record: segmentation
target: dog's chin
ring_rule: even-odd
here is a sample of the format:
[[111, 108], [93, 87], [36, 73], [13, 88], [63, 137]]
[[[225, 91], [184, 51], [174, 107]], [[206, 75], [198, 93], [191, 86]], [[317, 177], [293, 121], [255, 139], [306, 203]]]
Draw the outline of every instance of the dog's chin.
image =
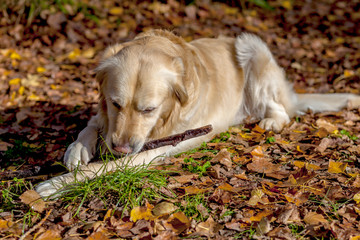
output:
[[117, 150], [119, 149], [113, 148], [111, 150], [112, 154], [118, 157], [130, 156], [138, 154], [142, 149], [144, 145], [145, 141], [138, 141], [130, 146], [132, 150], [128, 152], [124, 152]]

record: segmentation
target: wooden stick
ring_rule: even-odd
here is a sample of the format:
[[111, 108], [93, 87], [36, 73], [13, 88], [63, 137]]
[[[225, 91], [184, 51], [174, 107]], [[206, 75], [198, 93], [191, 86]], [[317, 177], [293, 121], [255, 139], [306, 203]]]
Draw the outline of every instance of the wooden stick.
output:
[[145, 143], [143, 147], [140, 151], [141, 152], [161, 147], [169, 145], [175, 146], [181, 142], [186, 140], [204, 135], [208, 134], [209, 133], [213, 130], [212, 125], [207, 125], [202, 127], [188, 130], [182, 133], [173, 135], [159, 139], [150, 141]]

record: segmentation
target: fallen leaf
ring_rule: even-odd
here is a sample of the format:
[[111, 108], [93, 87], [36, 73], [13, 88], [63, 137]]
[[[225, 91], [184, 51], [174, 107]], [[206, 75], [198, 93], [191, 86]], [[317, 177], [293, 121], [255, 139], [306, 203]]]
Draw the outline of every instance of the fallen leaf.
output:
[[216, 233], [220, 230], [221, 226], [216, 222], [214, 220], [211, 216], [204, 222], [201, 222], [197, 225], [195, 229], [197, 234], [201, 235], [202, 236], [206, 236], [209, 238], [214, 237]]
[[186, 194], [194, 195], [198, 194], [203, 193], [209, 190], [210, 189], [201, 189], [193, 186], [189, 186], [184, 188]]
[[270, 210], [265, 210], [259, 213], [254, 216], [250, 217], [250, 221], [253, 222], [259, 222], [264, 218], [268, 216], [274, 212]]
[[157, 217], [158, 216], [169, 214], [170, 214], [179, 208], [172, 203], [168, 202], [165, 201], [158, 204], [154, 207], [152, 211], [153, 215]]
[[[96, 232], [92, 234], [86, 239], [89, 240], [105, 240], [109, 239], [104, 233], [100, 232]], [[52, 240], [51, 237], [50, 239]]]
[[[60, 231], [56, 229], [57, 230], [53, 229], [49, 229], [47, 230], [38, 237], [37, 236], [36, 240], [58, 240], [62, 239], [61, 234], [61, 232]], [[95, 240], [100, 239], [98, 238], [96, 239], [92, 239]], [[106, 237], [105, 239], [107, 239]]]
[[344, 173], [345, 170], [348, 164], [347, 163], [332, 161], [334, 160], [330, 160], [329, 162], [328, 171], [330, 173]]
[[316, 125], [320, 128], [322, 128], [326, 129], [328, 133], [332, 133], [337, 130], [339, 129], [334, 125], [327, 121], [321, 118], [316, 121]]
[[112, 7], [109, 11], [110, 14], [115, 15], [122, 15], [124, 11], [125, 10], [121, 7]]
[[327, 221], [324, 217], [324, 216], [315, 212], [309, 212], [305, 215], [304, 220], [304, 222], [310, 225], [318, 225], [320, 223], [327, 223]]
[[152, 213], [152, 208], [153, 210], [154, 206], [148, 203], [147, 203], [145, 207], [143, 206], [138, 206], [133, 208], [130, 213], [130, 220], [134, 222], [135, 222], [142, 219], [149, 220], [151, 220], [155, 218]]
[[248, 202], [249, 205], [254, 206], [259, 202], [261, 202], [261, 198], [265, 195], [263, 191], [260, 189], [256, 189], [251, 192], [251, 197]]
[[28, 204], [33, 210], [38, 212], [40, 213], [44, 211], [46, 203], [45, 205], [45, 203], [40, 196], [35, 190], [28, 190], [25, 192], [19, 197], [23, 203]]
[[360, 192], [356, 194], [353, 196], [354, 201], [358, 204], [360, 203]]
[[170, 216], [164, 224], [164, 226], [168, 229], [173, 231], [177, 234], [178, 234], [184, 231], [188, 228], [190, 227], [190, 221], [183, 212], [176, 212]]

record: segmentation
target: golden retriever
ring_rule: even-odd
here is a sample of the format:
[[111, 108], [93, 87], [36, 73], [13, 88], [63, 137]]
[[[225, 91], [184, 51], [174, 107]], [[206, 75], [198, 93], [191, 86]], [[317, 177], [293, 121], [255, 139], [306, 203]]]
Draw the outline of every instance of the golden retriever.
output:
[[[215, 134], [227, 130], [229, 126], [239, 124], [246, 118], [259, 119], [261, 128], [278, 132], [289, 122], [291, 117], [310, 108], [315, 112], [322, 111], [336, 111], [349, 105], [357, 108], [360, 104], [360, 97], [352, 94], [295, 94], [286, 80], [284, 72], [279, 66], [265, 43], [255, 35], [244, 33], [236, 38], [220, 37], [216, 39], [204, 38], [187, 43], [181, 38], [167, 31], [155, 30], [138, 35], [133, 41], [112, 46], [105, 51], [102, 61], [97, 69], [97, 78], [100, 88], [100, 98], [98, 114], [89, 121], [88, 125], [79, 135], [76, 141], [69, 146], [64, 157], [65, 164], [71, 170], [77, 169], [82, 172], [77, 174], [70, 173], [53, 178], [38, 185], [37, 190], [42, 197], [51, 196], [68, 183], [94, 177], [115, 169], [123, 159], [111, 162], [105, 165], [101, 163], [88, 163], [94, 157], [100, 134], [105, 141], [105, 145], [116, 155], [136, 155], [132, 161], [134, 165], [149, 162], [158, 156], [172, 155], [199, 146], [202, 142], [210, 140]], [[137, 154], [145, 142], [203, 126], [211, 123], [214, 130], [211, 134], [185, 141], [175, 147], [167, 146]]]

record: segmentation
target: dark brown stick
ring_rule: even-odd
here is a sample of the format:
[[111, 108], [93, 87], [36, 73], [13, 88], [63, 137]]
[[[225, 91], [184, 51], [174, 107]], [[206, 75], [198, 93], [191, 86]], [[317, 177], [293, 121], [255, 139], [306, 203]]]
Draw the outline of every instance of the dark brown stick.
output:
[[212, 127], [211, 125], [207, 125], [202, 127], [188, 130], [182, 133], [173, 135], [159, 139], [146, 142], [140, 152], [141, 152], [157, 148], [164, 146], [169, 145], [175, 146], [181, 142], [186, 140], [204, 135], [205, 135], [211, 132], [213, 128]]

